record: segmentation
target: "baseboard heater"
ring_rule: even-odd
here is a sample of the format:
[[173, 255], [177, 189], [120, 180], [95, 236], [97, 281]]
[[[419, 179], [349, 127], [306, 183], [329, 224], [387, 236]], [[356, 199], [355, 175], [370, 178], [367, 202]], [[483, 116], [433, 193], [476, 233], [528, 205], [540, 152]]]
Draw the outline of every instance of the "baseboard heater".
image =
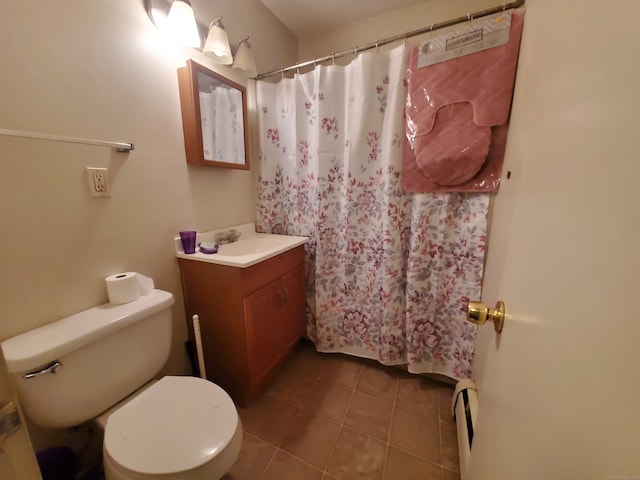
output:
[[452, 413], [455, 419], [457, 430], [461, 480], [464, 480], [470, 456], [478, 410], [478, 400], [476, 386], [474, 381], [470, 379], [466, 379], [457, 383], [452, 400]]

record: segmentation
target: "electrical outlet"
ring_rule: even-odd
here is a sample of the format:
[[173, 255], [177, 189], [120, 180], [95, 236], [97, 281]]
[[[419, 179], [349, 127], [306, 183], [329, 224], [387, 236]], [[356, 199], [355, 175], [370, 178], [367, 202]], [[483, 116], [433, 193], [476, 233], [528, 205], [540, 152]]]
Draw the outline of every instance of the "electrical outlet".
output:
[[107, 185], [107, 179], [108, 171], [106, 168], [86, 167], [87, 178], [90, 195], [93, 197], [109, 197], [110, 195]]

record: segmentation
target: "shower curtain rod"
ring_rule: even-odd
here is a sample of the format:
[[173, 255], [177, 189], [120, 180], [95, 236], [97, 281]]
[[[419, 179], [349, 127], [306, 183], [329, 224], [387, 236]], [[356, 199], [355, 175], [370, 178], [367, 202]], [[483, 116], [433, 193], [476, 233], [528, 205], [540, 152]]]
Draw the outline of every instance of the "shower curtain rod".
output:
[[483, 10], [463, 16], [438, 23], [434, 23], [430, 27], [426, 27], [383, 39], [360, 47], [356, 45], [353, 49], [345, 50], [312, 60], [299, 63], [286, 67], [260, 74], [252, 78], [259, 80], [279, 74], [285, 75], [284, 73], [301, 68], [322, 63], [326, 61], [348, 55], [352, 55], [394, 42], [434, 31], [504, 11], [510, 9], [518, 8], [525, 4], [525, 0], [516, 0], [512, 2], [503, 4], [499, 6]]

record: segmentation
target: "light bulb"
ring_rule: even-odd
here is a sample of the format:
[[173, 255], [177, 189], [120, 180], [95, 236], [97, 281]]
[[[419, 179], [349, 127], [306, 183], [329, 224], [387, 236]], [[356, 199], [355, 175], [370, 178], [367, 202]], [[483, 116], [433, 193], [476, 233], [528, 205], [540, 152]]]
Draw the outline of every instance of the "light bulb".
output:
[[233, 60], [229, 44], [227, 33], [221, 22], [222, 17], [218, 17], [211, 22], [208, 33], [203, 52], [213, 54], [214, 60], [219, 63], [226, 65], [232, 64]]
[[177, 41], [183, 45], [196, 48], [201, 46], [201, 39], [198, 30], [194, 14], [189, 1], [187, 0], [174, 0], [172, 4], [167, 18], [166, 29]]

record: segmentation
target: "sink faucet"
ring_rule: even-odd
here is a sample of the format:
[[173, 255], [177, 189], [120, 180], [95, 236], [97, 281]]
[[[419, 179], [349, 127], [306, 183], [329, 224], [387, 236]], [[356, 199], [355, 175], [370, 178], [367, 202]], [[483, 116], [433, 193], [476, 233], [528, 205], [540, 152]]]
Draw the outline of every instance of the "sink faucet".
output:
[[215, 235], [215, 242], [221, 245], [237, 241], [241, 234], [238, 230], [232, 229], [227, 231], [219, 232]]

